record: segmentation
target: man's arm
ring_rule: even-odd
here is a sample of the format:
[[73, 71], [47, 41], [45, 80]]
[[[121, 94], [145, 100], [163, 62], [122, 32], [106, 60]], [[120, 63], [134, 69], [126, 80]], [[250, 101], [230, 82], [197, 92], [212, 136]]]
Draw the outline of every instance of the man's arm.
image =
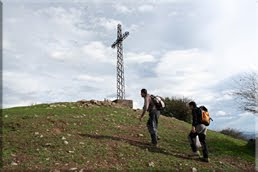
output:
[[149, 102], [150, 104], [149, 98], [146, 96], [144, 100], [144, 106], [143, 111], [140, 117], [140, 121], [144, 116], [149, 107]]
[[195, 128], [197, 124], [197, 113], [195, 108], [192, 112], [193, 119], [192, 124], [192, 132], [195, 133]]

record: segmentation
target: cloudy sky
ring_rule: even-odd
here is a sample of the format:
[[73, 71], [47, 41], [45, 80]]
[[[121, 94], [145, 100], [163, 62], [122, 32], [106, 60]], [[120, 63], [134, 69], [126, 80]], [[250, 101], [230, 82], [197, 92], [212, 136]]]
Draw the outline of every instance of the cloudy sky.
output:
[[61, 101], [76, 101], [82, 99], [116, 99], [116, 50], [110, 47], [116, 38], [116, 28], [118, 23], [122, 24], [123, 31], [129, 31], [130, 35], [124, 42], [124, 46], [126, 89], [126, 98], [133, 99], [135, 108], [141, 108], [144, 102], [139, 95], [139, 90], [146, 87], [151, 93], [166, 97], [175, 96], [192, 98], [199, 104], [206, 105], [209, 109], [214, 120], [210, 128], [217, 130], [230, 127], [245, 131], [255, 131], [255, 117], [251, 114], [240, 111], [236, 106], [233, 98], [228, 94], [234, 87], [232, 80], [244, 72], [258, 71], [258, 59], [255, 55], [256, 27], [258, 15], [256, 11], [258, 5], [255, 1], [237, 0], [159, 0], [116, 1], [101, 0], [89, 1], [76, 0], [72, 1], [62, 0], [51, 1], [45, 0], [22, 0], [3, 0], [3, 104], [5, 108], [10, 107]]

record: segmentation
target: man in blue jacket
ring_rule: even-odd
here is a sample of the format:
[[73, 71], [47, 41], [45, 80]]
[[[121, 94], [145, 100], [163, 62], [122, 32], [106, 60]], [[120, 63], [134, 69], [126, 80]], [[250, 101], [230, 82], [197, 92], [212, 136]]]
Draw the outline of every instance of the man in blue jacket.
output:
[[201, 109], [197, 107], [196, 103], [193, 101], [189, 103], [189, 106], [192, 111], [192, 129], [188, 137], [190, 142], [191, 147], [193, 152], [193, 156], [200, 156], [200, 154], [198, 150], [195, 142], [196, 136], [198, 136], [201, 144], [202, 146], [203, 158], [200, 159], [205, 162], [209, 162], [207, 145], [206, 142], [206, 137], [207, 127], [203, 124], [202, 123], [202, 113]]

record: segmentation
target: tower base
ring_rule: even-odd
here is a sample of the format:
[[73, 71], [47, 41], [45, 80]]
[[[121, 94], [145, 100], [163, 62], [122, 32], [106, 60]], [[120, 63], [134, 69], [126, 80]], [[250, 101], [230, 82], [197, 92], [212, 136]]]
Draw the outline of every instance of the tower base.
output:
[[112, 101], [124, 107], [131, 108], [133, 108], [133, 100], [119, 99], [115, 99], [117, 100]]

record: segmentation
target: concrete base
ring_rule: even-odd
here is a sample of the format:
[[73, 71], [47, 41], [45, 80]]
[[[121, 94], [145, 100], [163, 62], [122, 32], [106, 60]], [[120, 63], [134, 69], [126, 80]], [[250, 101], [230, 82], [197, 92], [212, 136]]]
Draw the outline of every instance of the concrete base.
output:
[[117, 100], [112, 101], [124, 107], [131, 108], [133, 108], [133, 100], [129, 100], [123, 99], [124, 100], [120, 99], [115, 99]]

